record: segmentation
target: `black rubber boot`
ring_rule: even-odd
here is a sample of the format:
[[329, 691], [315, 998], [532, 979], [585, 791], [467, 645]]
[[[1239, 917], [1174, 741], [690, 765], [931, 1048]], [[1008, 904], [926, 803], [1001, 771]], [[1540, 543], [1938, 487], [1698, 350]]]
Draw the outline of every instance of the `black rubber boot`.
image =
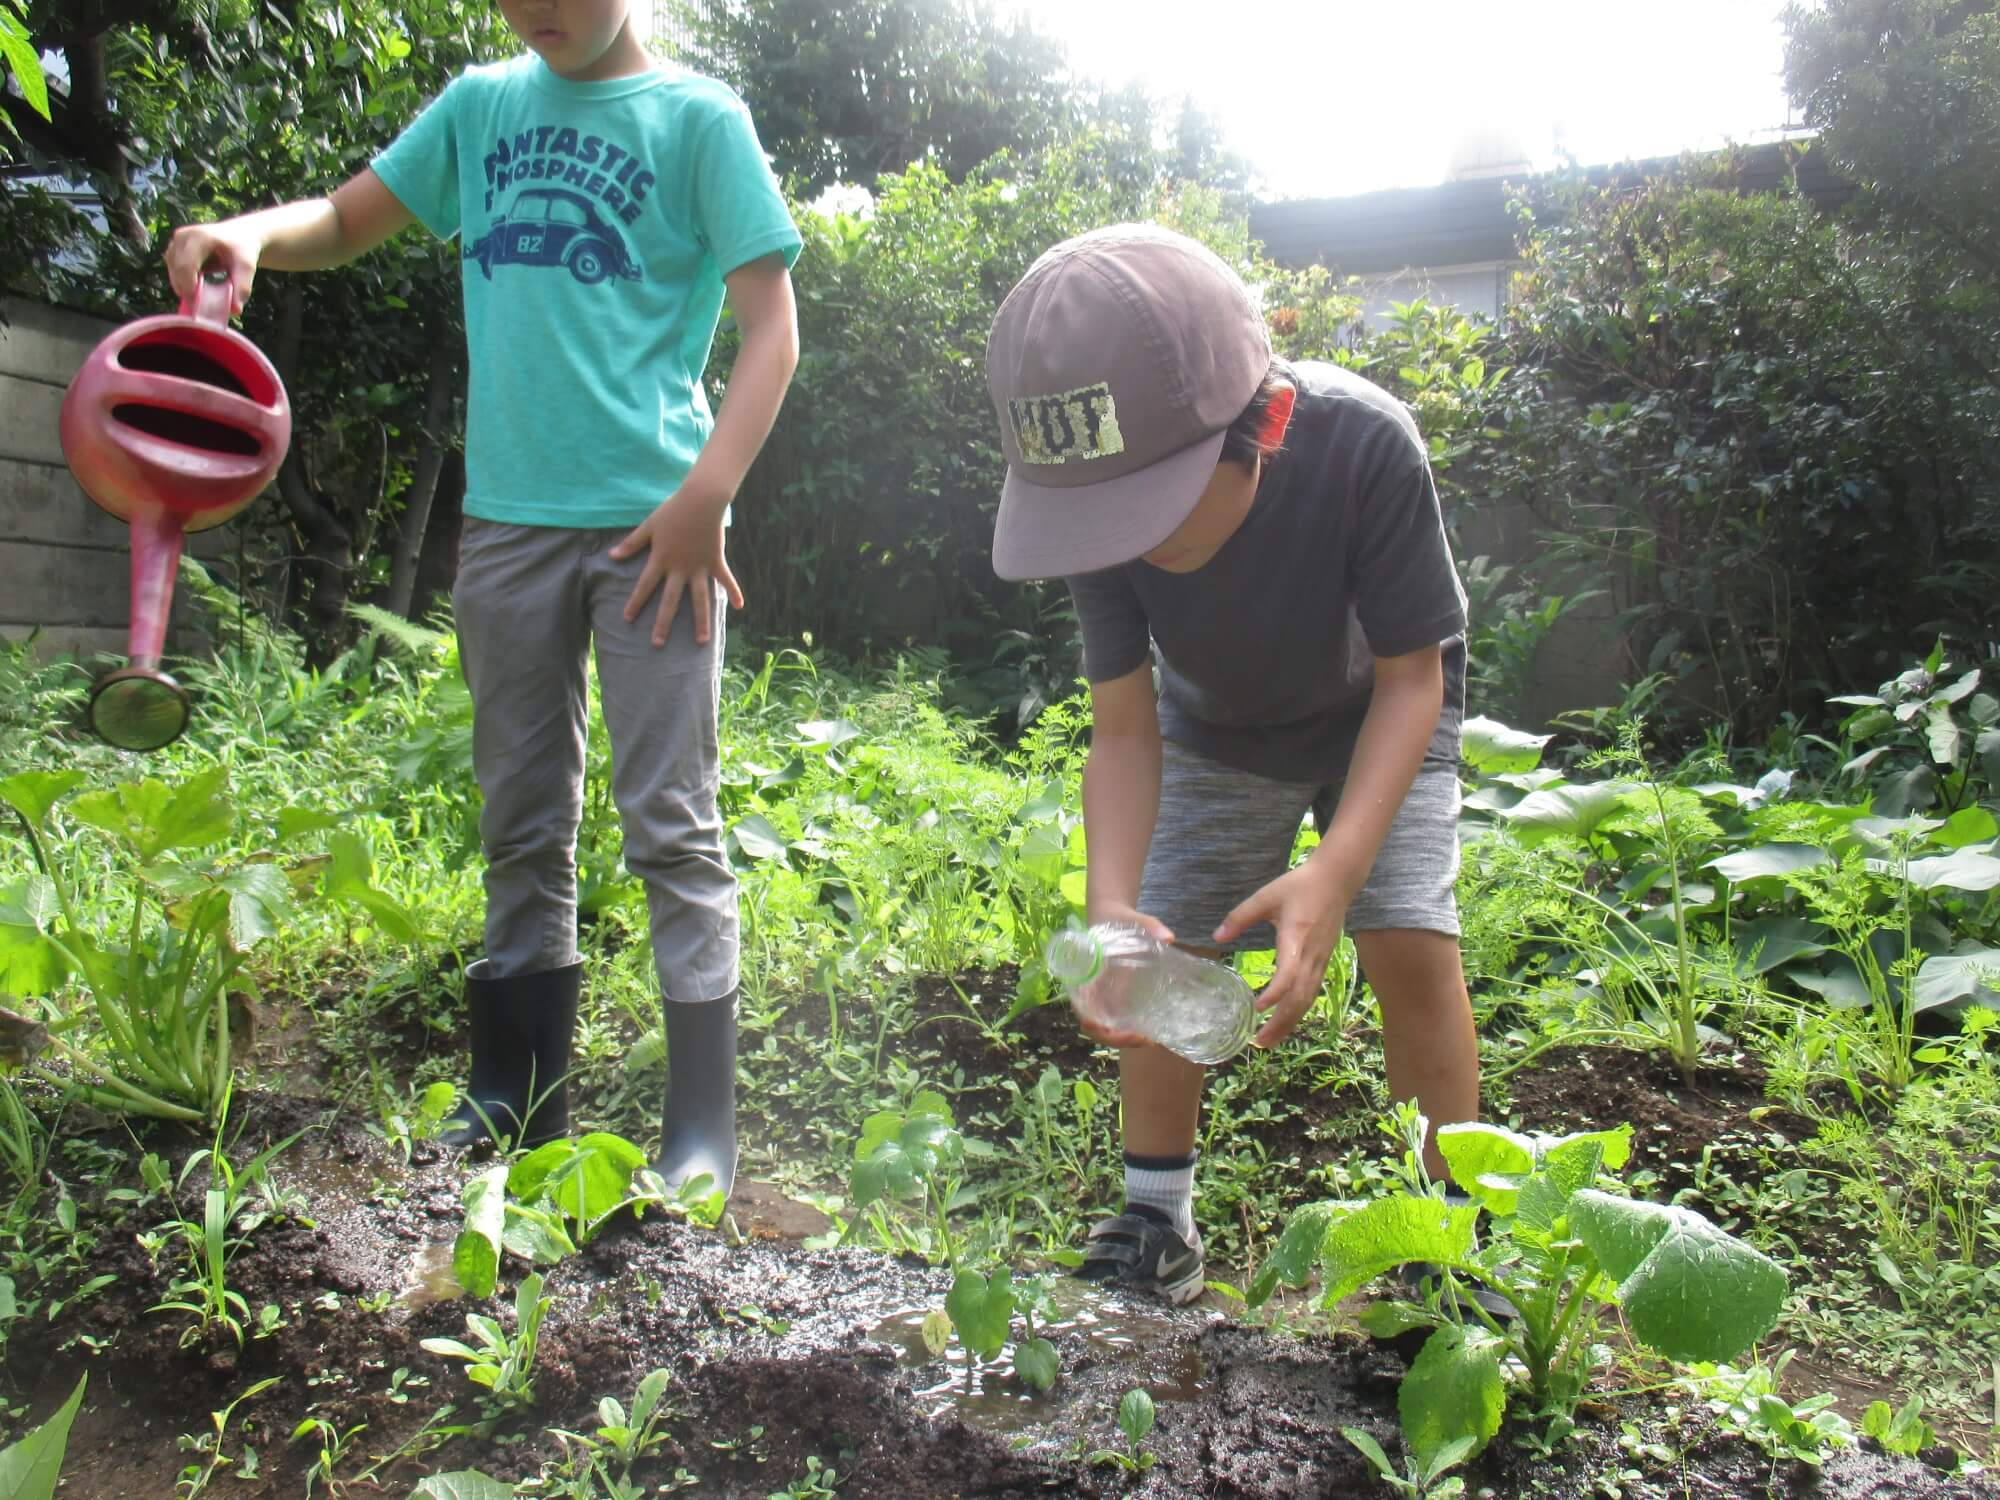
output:
[[720, 1191], [726, 1199], [733, 1187], [737, 1156], [735, 1128], [735, 1088], [737, 1041], [737, 991], [720, 999], [701, 1003], [663, 1002], [670, 1074], [664, 1101], [660, 1154], [652, 1165], [674, 1191], [704, 1172], [713, 1178], [711, 1191]]
[[485, 978], [486, 960], [479, 960], [466, 970], [465, 992], [471, 1032], [472, 1071], [464, 1102], [443, 1124], [437, 1139], [449, 1150], [463, 1150], [492, 1143], [494, 1131], [528, 1150], [568, 1133], [567, 1080], [583, 970], [582, 961], [560, 969], [498, 979]]

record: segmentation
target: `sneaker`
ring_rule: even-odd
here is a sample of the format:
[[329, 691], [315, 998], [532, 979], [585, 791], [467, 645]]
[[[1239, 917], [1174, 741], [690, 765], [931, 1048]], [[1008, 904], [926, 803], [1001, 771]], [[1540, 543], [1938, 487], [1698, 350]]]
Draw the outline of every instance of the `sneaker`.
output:
[[1184, 1305], [1200, 1295], [1205, 1285], [1205, 1264], [1200, 1246], [1184, 1241], [1165, 1216], [1140, 1204], [1092, 1226], [1081, 1264], [1071, 1273], [1078, 1279], [1151, 1294], [1175, 1305]]

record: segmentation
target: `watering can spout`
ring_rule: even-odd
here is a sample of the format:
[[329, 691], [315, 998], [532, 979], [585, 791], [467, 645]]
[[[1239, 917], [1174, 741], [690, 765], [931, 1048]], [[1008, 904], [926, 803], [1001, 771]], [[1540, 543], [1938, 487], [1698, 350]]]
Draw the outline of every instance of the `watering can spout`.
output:
[[291, 422], [288, 400], [275, 368], [255, 345], [227, 325], [234, 298], [227, 275], [211, 269], [178, 314], [142, 319], [118, 329], [91, 352], [65, 394], [60, 429], [66, 461], [89, 498], [131, 526], [132, 577], [127, 666], [98, 681], [88, 711], [93, 730], [121, 749], [154, 750], [176, 739], [189, 721], [186, 693], [161, 667], [177, 567], [187, 531], [220, 525], [256, 498], [274, 477], [288, 448]]

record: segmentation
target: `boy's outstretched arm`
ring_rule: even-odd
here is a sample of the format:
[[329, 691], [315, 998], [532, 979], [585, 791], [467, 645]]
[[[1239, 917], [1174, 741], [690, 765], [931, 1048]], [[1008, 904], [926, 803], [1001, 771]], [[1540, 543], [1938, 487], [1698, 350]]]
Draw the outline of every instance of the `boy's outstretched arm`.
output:
[[248, 301], [258, 266], [287, 271], [334, 268], [355, 259], [413, 222], [413, 215], [372, 170], [366, 168], [328, 197], [298, 201], [216, 222], [183, 226], [174, 232], [165, 256], [173, 291], [184, 300], [192, 300], [202, 268], [214, 259], [230, 272], [236, 310]]
[[[636, 620], [657, 588], [660, 592], [651, 639], [654, 646], [664, 646], [684, 592], [705, 600], [714, 581], [723, 584], [733, 607], [742, 608], [745, 599], [724, 558], [724, 515], [772, 427], [799, 359], [796, 303], [784, 258], [771, 254], [740, 267], [725, 277], [729, 305], [742, 331], [741, 345], [711, 434], [678, 490], [610, 551], [619, 560], [649, 549], [649, 558], [623, 612], [626, 620]], [[696, 642], [705, 644], [711, 635], [710, 611], [699, 606], [693, 610]]]

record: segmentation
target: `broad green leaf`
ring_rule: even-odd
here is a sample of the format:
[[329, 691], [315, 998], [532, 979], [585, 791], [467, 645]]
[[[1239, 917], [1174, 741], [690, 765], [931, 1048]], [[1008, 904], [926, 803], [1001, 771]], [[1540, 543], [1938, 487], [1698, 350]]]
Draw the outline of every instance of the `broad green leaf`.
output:
[[1001, 1266], [985, 1279], [971, 1270], [960, 1270], [945, 1301], [945, 1308], [961, 1341], [969, 1351], [982, 1358], [992, 1358], [1005, 1346], [1014, 1310], [1014, 1296], [1009, 1267]]
[[1337, 1215], [1352, 1211], [1354, 1205], [1334, 1202], [1318, 1202], [1305, 1205], [1293, 1212], [1272, 1251], [1263, 1262], [1246, 1295], [1246, 1303], [1253, 1308], [1266, 1303], [1279, 1282], [1295, 1288], [1307, 1285], [1318, 1261], [1328, 1227]]
[[1606, 1155], [1602, 1137], [1573, 1137], [1546, 1151], [1541, 1164], [1521, 1189], [1517, 1209], [1520, 1226], [1546, 1237], [1553, 1235], [1576, 1191], [1593, 1186]]
[[302, 835], [340, 826], [345, 815], [296, 807], [286, 807], [279, 811], [275, 822], [274, 841], [282, 845]]
[[1786, 1274], [1776, 1263], [1686, 1208], [1643, 1203], [1587, 1189], [1576, 1192], [1569, 1206], [1569, 1223], [1607, 1272], [1620, 1283], [1617, 1294], [1633, 1332], [1647, 1345], [1677, 1361], [1732, 1361], [1776, 1325], [1787, 1289]]
[[1926, 739], [1933, 762], [1942, 766], [1955, 766], [1960, 756], [1962, 745], [1962, 734], [1948, 707], [1940, 705], [1930, 710], [1926, 725]]
[[79, 819], [128, 841], [141, 863], [150, 863], [169, 849], [208, 847], [228, 838], [235, 826], [235, 810], [224, 793], [226, 769], [218, 766], [173, 788], [150, 778], [78, 797], [70, 806]]
[[1047, 1338], [1037, 1337], [1021, 1344], [1015, 1352], [1014, 1367], [1024, 1380], [1037, 1390], [1045, 1391], [1052, 1387], [1059, 1373], [1060, 1361], [1054, 1345]]
[[2000, 859], [1991, 854], [1967, 849], [1958, 849], [1951, 854], [1910, 860], [1908, 867], [1908, 877], [1912, 886], [1925, 890], [1945, 887], [1968, 891], [1988, 891], [2000, 884]]
[[2000, 823], [1988, 809], [1975, 804], [1961, 809], [1946, 819], [1944, 826], [1931, 836], [1931, 843], [1953, 849], [1963, 848], [1969, 845], [1991, 842], [2000, 835]]
[[756, 860], [783, 860], [789, 846], [784, 836], [768, 818], [761, 814], [753, 813], [739, 820], [732, 827], [732, 833], [738, 846], [749, 859]]
[[514, 1486], [475, 1469], [434, 1475], [421, 1481], [410, 1494], [407, 1500], [511, 1500], [515, 1493]]
[[1453, 1207], [1434, 1199], [1399, 1196], [1371, 1200], [1359, 1210], [1336, 1219], [1327, 1230], [1321, 1255], [1326, 1283], [1324, 1305], [1330, 1307], [1381, 1273], [1408, 1262], [1421, 1261], [1462, 1267], [1472, 1252], [1475, 1222], [1480, 1209], [1472, 1205]]
[[292, 888], [283, 870], [271, 863], [251, 863], [231, 872], [217, 883], [228, 894], [229, 940], [234, 951], [247, 952], [260, 942], [276, 936], [294, 912]]
[[0, 779], [0, 800], [15, 809], [38, 831], [50, 808], [71, 790], [86, 780], [83, 773], [75, 771], [27, 771]]
[[342, 893], [340, 898], [344, 903], [356, 906], [366, 913], [380, 932], [392, 942], [412, 944], [423, 940], [423, 928], [403, 904], [376, 889], [350, 890]]
[[24, 101], [46, 121], [52, 119], [48, 95], [47, 81], [40, 58], [24, 26], [11, 10], [0, 8], [0, 55], [4, 55]]
[[949, 1314], [941, 1309], [933, 1309], [924, 1316], [921, 1326], [921, 1337], [927, 1351], [934, 1358], [942, 1356], [948, 1346], [952, 1331], [952, 1322]]
[[1743, 850], [1709, 861], [1703, 868], [1712, 869], [1734, 884], [1765, 877], [1778, 877], [1826, 862], [1830, 857], [1826, 850], [1810, 844], [1788, 843], [1770, 843]]
[[852, 722], [843, 719], [801, 722], [796, 727], [796, 743], [831, 749], [860, 737], [864, 732]]
[[1155, 1405], [1149, 1392], [1143, 1388], [1136, 1387], [1125, 1392], [1118, 1407], [1117, 1423], [1121, 1432], [1134, 1447], [1141, 1444], [1154, 1427], [1156, 1418]]
[[54, 888], [45, 878], [37, 874], [0, 889], [0, 992], [31, 996], [45, 995], [55, 989], [71, 971], [70, 961], [45, 931], [53, 916]]
[[1479, 774], [1523, 772], [1533, 769], [1539, 762], [1543, 749], [1554, 736], [1550, 735], [1532, 735], [1511, 728], [1494, 720], [1481, 716], [1465, 721], [1461, 731], [1461, 755], [1466, 764]]
[[1497, 1215], [1505, 1216], [1514, 1213], [1519, 1180], [1534, 1169], [1536, 1147], [1530, 1137], [1490, 1124], [1474, 1122], [1440, 1126], [1434, 1139], [1460, 1189]]
[[328, 896], [336, 897], [352, 890], [372, 888], [374, 876], [372, 852], [367, 841], [352, 830], [340, 830], [327, 841], [329, 860], [323, 879], [323, 889]]
[[551, 1142], [526, 1156], [508, 1173], [507, 1190], [519, 1201], [530, 1202], [546, 1194], [587, 1238], [590, 1227], [619, 1206], [626, 1198], [634, 1174], [648, 1162], [645, 1152], [635, 1144], [608, 1132], [592, 1132], [577, 1138]]
[[538, 1265], [553, 1265], [577, 1252], [576, 1244], [564, 1230], [559, 1215], [537, 1209], [525, 1209], [510, 1203], [506, 1209], [506, 1220], [502, 1238], [505, 1251], [529, 1260]]
[[2000, 1008], [2000, 949], [1968, 946], [1952, 954], [1928, 958], [1918, 971], [1915, 981], [1915, 1008], [1921, 1012], [1971, 1001], [1993, 1008]]
[[1803, 988], [1818, 994], [1834, 1009], [1856, 1009], [1870, 1005], [1872, 998], [1868, 985], [1852, 961], [1844, 955], [1832, 955], [1832, 968], [1823, 971], [1802, 965], [1793, 965], [1782, 970], [1784, 977]]
[[1433, 1332], [1410, 1367], [1397, 1396], [1405, 1439], [1420, 1465], [1427, 1467], [1439, 1452], [1451, 1444], [1469, 1438], [1472, 1445], [1466, 1456], [1480, 1451], [1498, 1430], [1506, 1401], [1501, 1365], [1504, 1342], [1484, 1327], [1449, 1324]]
[[1600, 782], [1547, 788], [1533, 793], [1502, 814], [1518, 842], [1530, 847], [1558, 834], [1585, 839], [1603, 822], [1618, 812], [1629, 786], [1621, 782]]
[[87, 1381], [87, 1374], [80, 1379], [65, 1403], [45, 1422], [0, 1452], [0, 1496], [10, 1500], [51, 1500], [59, 1478], [71, 1426], [82, 1401]]
[[1731, 937], [1734, 950], [1738, 956], [1738, 972], [1745, 976], [1760, 975], [1799, 959], [1817, 957], [1826, 952], [1826, 931], [1818, 924], [1799, 917], [1785, 916], [1766, 916], [1744, 924], [1733, 930]]
[[506, 1165], [496, 1165], [476, 1175], [463, 1189], [464, 1225], [453, 1246], [453, 1272], [461, 1288], [476, 1299], [491, 1296], [496, 1286], [506, 1224]]

